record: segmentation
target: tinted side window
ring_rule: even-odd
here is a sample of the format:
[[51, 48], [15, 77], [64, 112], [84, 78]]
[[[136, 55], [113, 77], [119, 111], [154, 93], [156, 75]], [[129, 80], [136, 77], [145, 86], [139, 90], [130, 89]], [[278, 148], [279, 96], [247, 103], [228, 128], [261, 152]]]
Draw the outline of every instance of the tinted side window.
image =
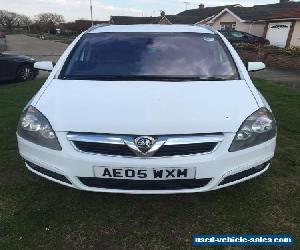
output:
[[241, 38], [245, 37], [243, 33], [239, 32], [231, 32], [231, 36], [235, 38]]

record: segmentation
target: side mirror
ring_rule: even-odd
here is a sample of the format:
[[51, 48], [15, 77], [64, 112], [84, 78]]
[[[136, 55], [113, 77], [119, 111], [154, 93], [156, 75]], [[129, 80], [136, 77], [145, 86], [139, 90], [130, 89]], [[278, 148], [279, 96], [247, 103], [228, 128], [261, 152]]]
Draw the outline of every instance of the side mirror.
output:
[[53, 62], [49, 61], [42, 61], [34, 63], [34, 68], [44, 71], [46, 71], [51, 72], [53, 69], [55, 65]]
[[258, 71], [262, 70], [266, 68], [266, 65], [262, 62], [248, 62], [247, 65], [247, 70], [250, 72]]

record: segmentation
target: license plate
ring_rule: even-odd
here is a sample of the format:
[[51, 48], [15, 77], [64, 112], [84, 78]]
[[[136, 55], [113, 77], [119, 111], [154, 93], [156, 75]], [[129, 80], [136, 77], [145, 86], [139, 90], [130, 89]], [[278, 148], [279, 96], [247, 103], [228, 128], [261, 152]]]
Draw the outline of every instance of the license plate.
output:
[[125, 168], [103, 167], [95, 167], [95, 176], [99, 178], [127, 179], [136, 180], [164, 180], [185, 179], [195, 179], [196, 168]]

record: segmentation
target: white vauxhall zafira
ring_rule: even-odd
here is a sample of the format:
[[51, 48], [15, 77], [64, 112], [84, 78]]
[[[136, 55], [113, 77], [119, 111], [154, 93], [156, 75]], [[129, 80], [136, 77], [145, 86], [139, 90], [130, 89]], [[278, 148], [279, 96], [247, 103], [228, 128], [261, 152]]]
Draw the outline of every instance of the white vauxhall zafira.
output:
[[55, 65], [51, 62], [37, 62], [34, 67], [52, 72], [45, 83], [28, 104], [21, 115], [17, 131], [19, 151], [28, 169], [38, 175], [63, 185], [86, 191], [143, 194], [161, 194], [203, 192], [218, 189], [242, 182], [262, 174], [269, 168], [276, 144], [276, 123], [269, 105], [253, 84], [247, 71], [261, 70], [266, 66], [260, 62], [243, 62], [229, 42], [218, 32], [207, 26], [169, 25], [134, 25], [128, 26], [109, 25], [105, 26], [95, 26], [80, 35], [67, 49]]

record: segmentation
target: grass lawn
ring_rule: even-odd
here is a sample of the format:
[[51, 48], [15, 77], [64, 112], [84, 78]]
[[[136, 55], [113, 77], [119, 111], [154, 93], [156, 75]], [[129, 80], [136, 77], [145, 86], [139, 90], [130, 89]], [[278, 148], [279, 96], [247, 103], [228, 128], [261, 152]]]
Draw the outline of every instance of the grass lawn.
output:
[[[258, 178], [235, 186], [212, 192], [195, 194], [146, 196], [92, 193], [79, 191], [55, 184], [34, 175], [26, 170], [22, 161], [18, 156], [15, 135], [16, 126], [20, 112], [26, 103], [41, 86], [41, 81], [34, 81], [25, 83], [5, 85], [0, 85], [0, 249], [81, 249], [86, 248], [109, 249], [191, 249], [191, 237], [192, 233], [211, 234], [293, 234], [297, 240], [294, 249], [300, 249], [300, 226], [299, 222], [300, 208], [300, 92], [286, 87], [274, 85], [262, 80], [255, 80], [256, 84], [270, 103], [277, 119], [279, 130], [277, 153], [270, 170]], [[244, 249], [242, 248], [225, 248], [229, 249]]]

